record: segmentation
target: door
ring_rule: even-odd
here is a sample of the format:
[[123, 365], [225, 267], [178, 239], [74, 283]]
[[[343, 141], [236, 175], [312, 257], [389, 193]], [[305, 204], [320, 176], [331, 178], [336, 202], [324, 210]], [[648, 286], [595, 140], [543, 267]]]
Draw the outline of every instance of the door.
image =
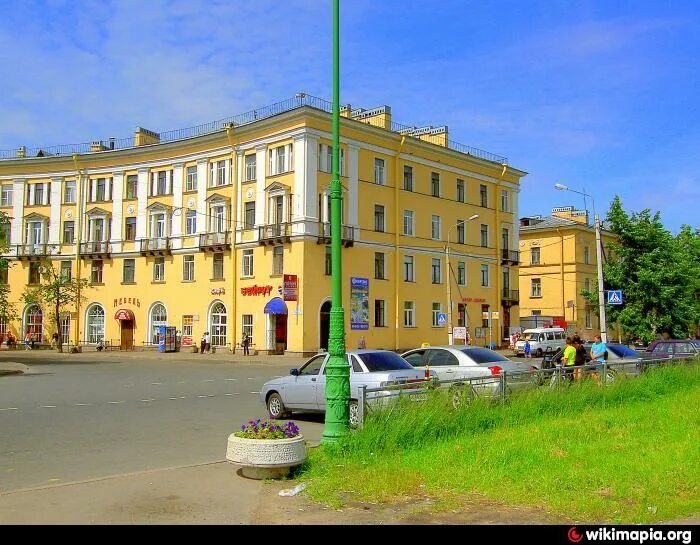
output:
[[316, 384], [319, 378], [320, 371], [327, 357], [326, 353], [312, 357], [299, 371], [299, 376], [292, 376], [292, 380], [284, 390], [284, 397], [283, 401], [286, 407], [293, 409], [304, 409], [311, 410], [316, 408]]
[[322, 350], [328, 350], [328, 346], [330, 325], [330, 318], [331, 302], [327, 300], [321, 307], [319, 321], [320, 327], [320, 331], [319, 348]]
[[426, 365], [435, 372], [440, 380], [445, 380], [457, 378], [461, 378], [464, 376], [474, 376], [468, 372], [471, 369], [460, 369], [460, 364], [456, 356], [447, 350], [437, 349], [427, 349], [425, 359]]
[[[315, 391], [315, 409], [325, 412], [326, 408], [326, 366], [324, 366], [321, 374], [320, 373], [316, 382]], [[355, 398], [357, 394], [357, 386], [353, 377], [354, 372], [361, 372], [361, 368], [356, 360], [355, 356], [352, 356], [353, 363], [350, 367], [350, 394], [351, 398]], [[349, 354], [345, 354], [345, 362], [348, 363]]]
[[275, 335], [275, 348], [278, 352], [286, 350], [287, 346], [287, 314], [276, 314]]
[[133, 320], [120, 320], [121, 328], [121, 337], [120, 350], [131, 350], [133, 347]]

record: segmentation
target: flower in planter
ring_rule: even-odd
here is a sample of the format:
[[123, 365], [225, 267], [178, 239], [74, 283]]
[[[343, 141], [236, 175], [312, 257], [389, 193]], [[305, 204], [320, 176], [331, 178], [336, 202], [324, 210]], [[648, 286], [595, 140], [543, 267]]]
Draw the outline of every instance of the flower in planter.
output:
[[241, 426], [241, 430], [234, 433], [236, 437], [252, 439], [290, 439], [300, 435], [300, 429], [292, 422], [283, 423], [273, 420], [264, 420], [259, 419], [249, 421], [248, 423]]

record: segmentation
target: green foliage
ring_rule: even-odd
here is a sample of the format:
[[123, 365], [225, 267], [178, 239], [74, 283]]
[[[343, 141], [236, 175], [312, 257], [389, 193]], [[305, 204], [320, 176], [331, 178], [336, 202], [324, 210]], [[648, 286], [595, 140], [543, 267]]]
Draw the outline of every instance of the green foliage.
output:
[[[7, 323], [17, 319], [17, 313], [13, 304], [9, 301], [10, 289], [8, 284], [3, 281], [7, 275], [10, 263], [7, 259], [0, 257], [0, 319]], [[10, 222], [9, 217], [5, 213], [0, 211], [0, 255], [8, 252], [9, 246], [7, 238], [6, 240], [5, 228]]]
[[[664, 332], [675, 338], [684, 338], [696, 331], [700, 320], [700, 230], [684, 225], [678, 235], [674, 236], [662, 225], [659, 212], [652, 215], [648, 209], [630, 215], [624, 210], [620, 199], [616, 196], [607, 215], [607, 228], [617, 236], [617, 241], [609, 243], [606, 249], [606, 260], [603, 267], [606, 290], [622, 289], [624, 294], [624, 305], [606, 307], [608, 324], [620, 323], [628, 339], [640, 339], [648, 343]], [[593, 307], [597, 308], [597, 287], [591, 292], [581, 291]]]

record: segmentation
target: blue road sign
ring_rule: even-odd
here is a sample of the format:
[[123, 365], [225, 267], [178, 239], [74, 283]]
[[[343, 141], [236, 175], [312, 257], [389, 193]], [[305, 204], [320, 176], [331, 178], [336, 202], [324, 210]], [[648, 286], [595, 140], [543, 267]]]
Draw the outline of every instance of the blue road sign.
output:
[[446, 313], [438, 313], [438, 319], [437, 317], [438, 325], [441, 326], [445, 326], [447, 322], [447, 317]]
[[623, 299], [622, 290], [607, 290], [607, 303], [611, 305], [622, 305]]

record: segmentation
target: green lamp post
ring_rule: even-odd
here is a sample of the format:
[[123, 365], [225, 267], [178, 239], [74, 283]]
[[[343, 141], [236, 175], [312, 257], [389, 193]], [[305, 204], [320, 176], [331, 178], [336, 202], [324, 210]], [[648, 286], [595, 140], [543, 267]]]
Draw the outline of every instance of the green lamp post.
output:
[[339, 85], [339, 0], [333, 0], [333, 105], [332, 122], [333, 144], [332, 167], [332, 178], [330, 186], [331, 210], [331, 276], [332, 292], [329, 339], [329, 361], [326, 367], [326, 405], [325, 424], [322, 443], [332, 443], [349, 432], [349, 406], [350, 390], [349, 367], [345, 359], [345, 346], [344, 311], [342, 307], [342, 247], [341, 243], [342, 221], [342, 189], [339, 173], [339, 134], [340, 112]]

